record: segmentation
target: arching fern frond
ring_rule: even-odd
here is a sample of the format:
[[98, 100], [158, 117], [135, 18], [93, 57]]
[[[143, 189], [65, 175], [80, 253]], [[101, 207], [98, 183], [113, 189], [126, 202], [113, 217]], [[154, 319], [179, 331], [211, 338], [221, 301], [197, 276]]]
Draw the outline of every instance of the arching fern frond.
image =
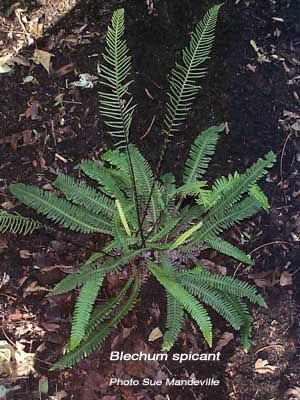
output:
[[152, 273], [157, 279], [165, 288], [182, 306], [191, 316], [196, 322], [204, 337], [206, 341], [211, 348], [212, 345], [212, 326], [210, 318], [206, 310], [205, 309], [194, 296], [193, 296], [177, 282], [169, 278], [163, 271], [163, 270], [153, 263], [149, 261], [147, 264], [147, 266]]
[[12, 194], [29, 207], [31, 207], [41, 214], [45, 215], [49, 219], [57, 223], [62, 225], [66, 228], [84, 233], [100, 232], [109, 234], [111, 231], [111, 227], [110, 223], [106, 221], [98, 215], [92, 215], [80, 207], [74, 205], [56, 196], [52, 192], [47, 192], [37, 187], [21, 184], [11, 184], [9, 188]]
[[132, 261], [143, 251], [139, 249], [131, 251], [124, 255], [117, 257], [111, 261], [107, 261], [102, 263], [89, 264], [85, 265], [77, 272], [73, 273], [69, 275], [59, 282], [49, 294], [49, 296], [57, 295], [68, 292], [83, 285], [87, 281], [95, 279], [101, 273], [105, 274], [109, 272], [114, 272], [118, 270], [123, 266]]
[[206, 243], [212, 248], [217, 251], [226, 255], [234, 258], [240, 261], [245, 264], [249, 265], [253, 265], [254, 263], [249, 256], [246, 255], [243, 251], [236, 247], [232, 245], [220, 237], [216, 236], [209, 236], [211, 237], [207, 237], [204, 241]]
[[67, 367], [71, 367], [82, 359], [90, 354], [102, 344], [106, 338], [116, 326], [118, 326], [121, 321], [128, 313], [132, 309], [136, 302], [140, 290], [141, 282], [140, 275], [137, 275], [134, 281], [132, 289], [130, 296], [126, 302], [117, 310], [113, 318], [107, 322], [102, 324], [100, 328], [96, 327], [90, 334], [89, 336], [85, 338], [77, 348], [64, 355], [61, 359], [52, 366], [51, 370], [61, 369]]
[[94, 189], [88, 186], [82, 181], [78, 183], [72, 178], [67, 175], [62, 174], [58, 174], [57, 178], [52, 184], [58, 189], [65, 195], [67, 199], [73, 202], [74, 204], [82, 206], [93, 214], [101, 214], [107, 217], [105, 222], [109, 223], [109, 219], [113, 217], [115, 210], [114, 204], [111, 199], [104, 195], [98, 192]]
[[214, 154], [215, 150], [219, 137], [219, 133], [223, 131], [225, 127], [224, 123], [217, 126], [213, 126], [207, 129], [198, 136], [192, 145], [190, 151], [189, 156], [186, 162], [183, 175], [183, 181], [187, 184], [196, 181], [201, 180], [206, 172], [209, 162]]
[[181, 273], [181, 277], [180, 281], [184, 285], [191, 283], [197, 285], [205, 284], [220, 291], [239, 298], [245, 297], [249, 299], [252, 303], [257, 304], [261, 306], [266, 307], [266, 303], [260, 294], [258, 294], [257, 290], [246, 282], [241, 281], [230, 276], [225, 276], [221, 275], [213, 274], [205, 270], [194, 268], [196, 269]]
[[169, 99], [167, 105], [167, 109], [164, 121], [165, 127], [165, 131], [168, 136], [178, 130], [179, 126], [183, 123], [187, 115], [191, 108], [192, 102], [198, 92], [200, 87], [197, 82], [200, 78], [204, 77], [206, 73], [206, 68], [202, 65], [209, 57], [214, 40], [217, 19], [219, 12], [220, 4], [211, 8], [206, 14], [202, 20], [196, 27], [192, 35], [188, 46], [183, 51], [182, 64], [176, 63], [171, 73], [169, 94], [168, 92]]
[[74, 310], [73, 315], [70, 340], [68, 345], [68, 349], [72, 350], [76, 348], [84, 337], [91, 315], [93, 307], [105, 276], [101, 273], [92, 280], [85, 282], [83, 285], [77, 298]]
[[15, 234], [21, 234], [25, 235], [30, 234], [36, 229], [41, 227], [40, 223], [31, 219], [23, 217], [16, 213], [9, 213], [5, 211], [0, 210], [0, 234], [8, 232]]
[[167, 313], [166, 326], [166, 330], [163, 336], [163, 340], [162, 349], [168, 351], [171, 349], [176, 341], [179, 334], [182, 328], [183, 323], [184, 319], [184, 309], [182, 305], [178, 302], [174, 296], [167, 292], [166, 296], [167, 298]]
[[118, 139], [117, 146], [127, 146], [130, 127], [135, 106], [132, 104], [133, 100], [128, 91], [129, 86], [132, 82], [127, 80], [131, 70], [131, 58], [126, 42], [123, 38], [125, 28], [124, 19], [124, 9], [118, 9], [113, 13], [111, 26], [108, 29], [106, 39], [106, 54], [103, 55], [104, 61], [101, 66], [100, 73], [100, 80], [103, 85], [109, 89], [107, 92], [103, 91], [99, 91], [100, 97], [100, 112], [105, 118], [106, 125], [110, 128], [109, 133]]

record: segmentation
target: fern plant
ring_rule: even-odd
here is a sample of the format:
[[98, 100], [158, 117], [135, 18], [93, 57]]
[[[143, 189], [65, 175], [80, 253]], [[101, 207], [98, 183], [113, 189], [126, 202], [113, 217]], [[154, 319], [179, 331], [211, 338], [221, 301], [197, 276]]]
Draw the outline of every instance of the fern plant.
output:
[[[113, 137], [117, 138], [116, 148], [111, 149], [102, 155], [101, 162], [85, 160], [80, 163], [79, 169], [97, 184], [97, 188], [60, 173], [53, 184], [62, 196], [19, 183], [10, 185], [10, 192], [28, 206], [66, 228], [84, 233], [101, 232], [110, 236], [110, 240], [101, 251], [92, 254], [79, 271], [68, 276], [56, 285], [51, 294], [56, 295], [76, 289], [80, 289], [74, 311], [70, 339], [65, 349], [65, 354], [52, 368], [70, 367], [95, 350], [136, 304], [142, 286], [151, 275], [161, 284], [166, 295], [167, 313], [162, 349], [169, 350], [174, 345], [182, 328], [185, 314], [194, 319], [208, 345], [213, 346], [212, 325], [207, 306], [215, 310], [234, 328], [241, 331], [241, 340], [244, 347], [248, 347], [252, 320], [247, 307], [248, 302], [262, 306], [266, 305], [261, 295], [250, 284], [230, 277], [211, 273], [200, 266], [197, 257], [202, 249], [212, 248], [245, 264], [252, 265], [253, 261], [245, 253], [222, 238], [221, 234], [235, 224], [255, 214], [262, 208], [269, 210], [268, 200], [257, 184], [274, 162], [276, 158], [271, 151], [243, 173], [236, 173], [221, 177], [210, 186], [204, 177], [220, 136], [224, 128], [223, 124], [211, 127], [199, 134], [192, 146], [183, 172], [182, 185], [176, 186], [174, 177], [170, 172], [158, 177], [135, 144], [130, 143], [130, 129], [135, 107], [130, 90], [130, 76], [131, 60], [124, 36], [124, 11], [120, 9], [114, 12], [106, 40], [106, 50], [100, 74], [102, 88], [100, 92], [100, 112]], [[165, 118], [162, 132], [164, 143], [160, 159], [162, 164], [170, 140], [185, 120], [200, 87], [199, 81], [206, 73], [206, 62], [211, 52], [220, 6], [213, 6], [197, 26], [187, 46], [183, 51], [181, 62], [176, 63], [172, 71]], [[116, 296], [97, 306], [97, 297], [107, 275], [125, 269], [130, 276]]]

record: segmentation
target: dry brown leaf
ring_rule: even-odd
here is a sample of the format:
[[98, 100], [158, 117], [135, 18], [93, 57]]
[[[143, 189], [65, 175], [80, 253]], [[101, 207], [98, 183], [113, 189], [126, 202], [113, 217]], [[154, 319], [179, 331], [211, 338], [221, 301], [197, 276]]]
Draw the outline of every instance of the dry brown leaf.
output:
[[44, 287], [40, 287], [42, 286], [37, 285], [37, 281], [33, 281], [27, 288], [25, 288], [23, 296], [26, 297], [32, 293], [37, 292], [45, 291], [49, 291], [50, 290]]
[[25, 249], [24, 250], [20, 250], [19, 252], [20, 258], [25, 259], [27, 259], [31, 257], [31, 252], [30, 254], [29, 250]]
[[148, 341], [151, 342], [156, 340], [162, 337], [163, 335], [159, 327], [157, 327], [153, 329], [150, 334], [148, 338]]
[[48, 73], [49, 75], [50, 69], [50, 61], [52, 56], [54, 56], [53, 54], [43, 50], [37, 49], [35, 49], [32, 60], [37, 64], [41, 64], [46, 70]]
[[258, 373], [262, 374], [269, 373], [273, 374], [278, 367], [270, 365], [268, 362], [268, 360], [264, 360], [259, 358], [259, 359], [256, 360], [255, 365], [255, 372]]
[[228, 344], [234, 337], [233, 333], [229, 332], [224, 332], [224, 333], [218, 341], [214, 350], [216, 352], [220, 351], [220, 350]]
[[296, 400], [300, 399], [300, 387], [292, 387], [294, 388], [289, 388], [285, 393], [284, 397], [288, 397]]
[[281, 286], [285, 286], [292, 285], [292, 276], [288, 271], [284, 271], [284, 273], [283, 271], [280, 277], [280, 284]]

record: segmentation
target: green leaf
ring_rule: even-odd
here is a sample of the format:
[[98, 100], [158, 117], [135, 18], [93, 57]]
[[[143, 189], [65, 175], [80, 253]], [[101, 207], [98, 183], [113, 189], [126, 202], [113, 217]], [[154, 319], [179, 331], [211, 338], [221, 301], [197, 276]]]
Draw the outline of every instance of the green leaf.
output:
[[37, 187], [20, 184], [11, 184], [9, 188], [12, 194], [25, 204], [30, 207], [34, 208], [38, 212], [44, 215], [49, 219], [57, 223], [62, 225], [66, 228], [84, 233], [100, 232], [109, 234], [111, 231], [111, 227], [109, 223], [104, 221], [102, 218], [96, 215], [92, 215], [83, 209], [55, 196], [52, 192], [47, 192]]

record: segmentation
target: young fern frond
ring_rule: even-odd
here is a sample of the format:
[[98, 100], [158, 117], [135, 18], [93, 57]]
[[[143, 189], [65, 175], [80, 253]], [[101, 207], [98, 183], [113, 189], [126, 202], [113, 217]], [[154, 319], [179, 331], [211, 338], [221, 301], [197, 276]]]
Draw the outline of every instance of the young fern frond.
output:
[[71, 335], [70, 340], [68, 346], [68, 350], [72, 350], [76, 348], [84, 337], [90, 319], [94, 304], [96, 300], [97, 296], [102, 284], [104, 277], [103, 273], [99, 273], [99, 275], [95, 277], [95, 279], [84, 283], [77, 298], [74, 310], [71, 331]]
[[100, 232], [110, 234], [111, 232], [111, 224], [99, 215], [92, 215], [82, 208], [74, 205], [63, 199], [59, 198], [50, 192], [47, 192], [39, 188], [22, 184], [11, 184], [9, 187], [12, 194], [26, 205], [33, 208], [38, 212], [54, 222], [62, 225], [66, 228], [84, 233]]
[[147, 264], [147, 266], [152, 273], [157, 279], [165, 288], [182, 306], [191, 316], [196, 322], [204, 337], [206, 341], [211, 348], [212, 345], [212, 326], [210, 318], [207, 312], [203, 306], [185, 289], [181, 285], [175, 281], [169, 278], [163, 271], [163, 270], [153, 263], [149, 261]]
[[137, 275], [134, 281], [131, 293], [128, 299], [116, 312], [112, 319], [105, 323], [103, 323], [99, 329], [94, 329], [81, 343], [78, 347], [64, 355], [61, 359], [52, 366], [51, 370], [61, 369], [72, 366], [79, 361], [90, 354], [100, 346], [111, 332], [121, 321], [129, 312], [135, 304], [141, 287], [141, 282], [140, 275]]
[[184, 121], [200, 88], [197, 81], [206, 75], [206, 67], [203, 66], [204, 62], [208, 59], [213, 45], [218, 14], [220, 9], [220, 4], [211, 8], [206, 14], [202, 20], [196, 27], [192, 35], [188, 46], [183, 51], [182, 63], [176, 63], [171, 73], [169, 93], [168, 92], [169, 99], [167, 103], [167, 109], [164, 121], [165, 128], [164, 130], [167, 136], [172, 134], [179, 129], [180, 126]]
[[71, 201], [75, 204], [83, 207], [87, 210], [94, 214], [101, 214], [106, 217], [106, 222], [109, 223], [113, 216], [115, 211], [115, 207], [113, 201], [106, 196], [100, 193], [94, 189], [88, 186], [82, 181], [78, 183], [72, 178], [66, 175], [62, 174], [58, 174], [57, 178], [52, 184], [63, 193], [69, 201]]
[[243, 251], [236, 247], [232, 245], [220, 237], [212, 235], [211, 236], [206, 238], [205, 241], [209, 246], [210, 247], [217, 251], [226, 255], [234, 258], [240, 261], [245, 264], [249, 265], [253, 265], [254, 264], [253, 260], [243, 252]]
[[112, 24], [108, 29], [106, 39], [106, 52], [103, 56], [105, 63], [102, 63], [100, 73], [100, 81], [109, 91], [99, 91], [100, 99], [100, 112], [105, 118], [106, 125], [110, 128], [109, 133], [118, 139], [117, 147], [125, 147], [128, 143], [129, 132], [135, 105], [132, 104], [133, 100], [128, 91], [131, 81], [128, 81], [128, 76], [131, 71], [131, 58], [126, 42], [123, 38], [125, 28], [124, 17], [124, 9], [118, 9], [113, 13], [112, 20]]
[[21, 234], [25, 235], [30, 234], [35, 230], [41, 227], [40, 223], [31, 219], [23, 217], [16, 213], [9, 213], [5, 211], [0, 210], [0, 234], [5, 234], [3, 233], [9, 232], [13, 234]]
[[226, 125], [222, 124], [218, 126], [213, 126], [207, 129], [198, 136], [194, 142], [191, 147], [189, 156], [186, 162], [185, 167], [183, 174], [183, 180], [185, 184], [189, 184], [193, 182], [201, 180], [206, 172], [209, 162], [214, 154], [216, 146], [218, 142], [219, 137], [219, 133], [223, 131]]
[[270, 208], [269, 202], [267, 197], [263, 192], [260, 187], [256, 184], [250, 188], [249, 193], [251, 195], [259, 201], [263, 209], [268, 213]]
[[124, 203], [125, 203], [125, 196], [124, 192], [120, 189], [118, 184], [115, 179], [111, 176], [107, 170], [95, 162], [93, 161], [84, 161], [80, 163], [80, 169], [90, 178], [98, 182], [101, 186], [101, 191], [114, 199], [118, 199]]

